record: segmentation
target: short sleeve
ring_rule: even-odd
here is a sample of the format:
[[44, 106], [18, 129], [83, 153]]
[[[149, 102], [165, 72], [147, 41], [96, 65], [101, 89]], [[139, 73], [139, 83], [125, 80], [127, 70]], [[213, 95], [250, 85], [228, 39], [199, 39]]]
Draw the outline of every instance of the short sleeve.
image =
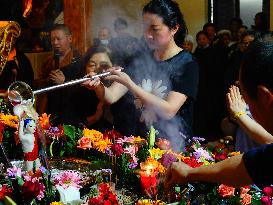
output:
[[262, 188], [263, 187], [268, 186], [273, 183], [273, 174], [272, 176], [273, 170], [273, 165], [272, 167], [273, 161], [273, 144], [268, 144], [270, 145], [265, 145], [258, 147], [260, 148], [253, 149], [244, 154], [243, 157], [244, 164], [250, 177], [256, 185]]
[[197, 62], [193, 60], [190, 61], [185, 63], [180, 66], [184, 66], [180, 69], [176, 71], [178, 72], [172, 74], [172, 90], [176, 92], [182, 93], [189, 97], [196, 98], [198, 90], [199, 74], [199, 68]]

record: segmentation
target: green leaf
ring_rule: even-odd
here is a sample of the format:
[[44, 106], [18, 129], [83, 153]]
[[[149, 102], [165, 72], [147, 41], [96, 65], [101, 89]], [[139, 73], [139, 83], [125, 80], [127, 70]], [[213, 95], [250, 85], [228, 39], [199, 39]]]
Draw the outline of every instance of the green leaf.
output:
[[68, 125], [63, 125], [64, 129], [64, 134], [72, 140], [76, 140], [76, 130], [74, 126]]
[[60, 153], [60, 157], [62, 157], [64, 155], [65, 151], [66, 150], [61, 150]]
[[55, 140], [53, 140], [50, 145], [50, 150], [49, 148], [50, 152], [50, 156], [53, 157], [53, 145]]
[[18, 184], [19, 186], [23, 186], [24, 182], [24, 180], [20, 177], [17, 178]]

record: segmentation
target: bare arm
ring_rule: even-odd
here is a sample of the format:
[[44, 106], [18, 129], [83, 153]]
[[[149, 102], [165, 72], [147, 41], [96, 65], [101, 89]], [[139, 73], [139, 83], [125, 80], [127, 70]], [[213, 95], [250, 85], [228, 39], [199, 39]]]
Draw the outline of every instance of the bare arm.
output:
[[247, 134], [249, 136], [255, 141], [262, 144], [269, 144], [273, 142], [273, 136], [268, 132], [259, 124], [254, 120], [247, 115], [246, 114], [241, 116], [237, 119], [237, 122]]
[[149, 107], [152, 107], [156, 112], [158, 114], [163, 118], [166, 119], [170, 119], [175, 116], [178, 111], [180, 108], [185, 102], [187, 98], [187, 96], [178, 92], [171, 91], [166, 98], [167, 99], [161, 99], [161, 98], [146, 91], [137, 85], [133, 82], [131, 82], [128, 86], [129, 89], [134, 95], [139, 97], [143, 103], [144, 104]]
[[136, 96], [142, 101], [142, 103], [149, 107], [152, 107], [156, 112], [158, 114], [163, 118], [166, 119], [170, 119], [175, 116], [177, 112], [180, 108], [185, 102], [187, 98], [187, 96], [181, 93], [177, 92], [171, 91], [166, 98], [167, 99], [162, 99], [159, 97], [151, 93], [146, 91], [141, 87], [137, 85], [132, 81], [128, 75], [122, 72], [117, 71], [113, 70], [115, 71], [112, 71], [113, 75], [109, 77], [108, 78], [108, 79], [113, 80], [125, 86], [126, 87]]
[[[273, 136], [265, 130], [265, 129], [249, 116], [246, 114], [244, 114], [237, 117], [236, 118], [236, 122], [244, 131], [244, 132], [254, 140], [259, 143], [266, 144], [272, 143], [273, 141]], [[227, 102], [229, 111], [231, 116], [235, 116], [236, 113], [241, 112], [245, 112], [246, 108], [246, 104], [242, 98], [238, 87], [234, 86], [233, 86], [229, 89], [229, 93], [227, 95]]]
[[191, 182], [202, 181], [202, 182], [221, 183], [231, 186], [238, 187], [246, 185], [249, 185], [253, 183], [245, 167], [243, 160], [243, 155], [241, 154], [211, 165], [196, 168], [192, 168], [185, 164], [181, 162], [176, 162], [172, 164], [167, 173], [165, 184], [167, 188], [175, 184], [183, 184]]

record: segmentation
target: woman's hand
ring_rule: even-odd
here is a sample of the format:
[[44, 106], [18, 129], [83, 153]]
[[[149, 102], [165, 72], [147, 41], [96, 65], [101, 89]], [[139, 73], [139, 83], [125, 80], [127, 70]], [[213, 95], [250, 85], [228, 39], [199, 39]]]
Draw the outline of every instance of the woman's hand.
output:
[[123, 68], [121, 67], [113, 67], [107, 70], [112, 73], [111, 74], [111, 75], [105, 78], [108, 80], [115, 81], [127, 87], [132, 83], [132, 80], [131, 79], [126, 73], [122, 72]]
[[229, 92], [227, 94], [227, 105], [230, 115], [233, 116], [237, 113], [239, 112], [246, 111], [246, 104], [240, 93], [239, 88], [235, 86], [231, 86], [229, 89]]
[[[95, 79], [91, 79], [86, 81], [81, 84], [81, 85], [86, 87], [87, 88], [91, 90], [95, 90], [99, 89], [99, 87], [103, 86], [102, 82], [101, 82], [100, 78], [93, 78]], [[95, 72], [91, 72], [87, 75], [92, 76], [96, 75], [96, 73]]]

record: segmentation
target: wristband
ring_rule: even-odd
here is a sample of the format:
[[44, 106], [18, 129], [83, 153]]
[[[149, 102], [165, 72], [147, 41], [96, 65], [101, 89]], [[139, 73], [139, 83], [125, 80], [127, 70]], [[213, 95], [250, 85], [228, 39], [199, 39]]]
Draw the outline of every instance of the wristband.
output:
[[235, 112], [232, 119], [235, 121], [238, 119], [239, 119], [240, 116], [247, 114], [246, 111], [238, 111], [240, 112]]

